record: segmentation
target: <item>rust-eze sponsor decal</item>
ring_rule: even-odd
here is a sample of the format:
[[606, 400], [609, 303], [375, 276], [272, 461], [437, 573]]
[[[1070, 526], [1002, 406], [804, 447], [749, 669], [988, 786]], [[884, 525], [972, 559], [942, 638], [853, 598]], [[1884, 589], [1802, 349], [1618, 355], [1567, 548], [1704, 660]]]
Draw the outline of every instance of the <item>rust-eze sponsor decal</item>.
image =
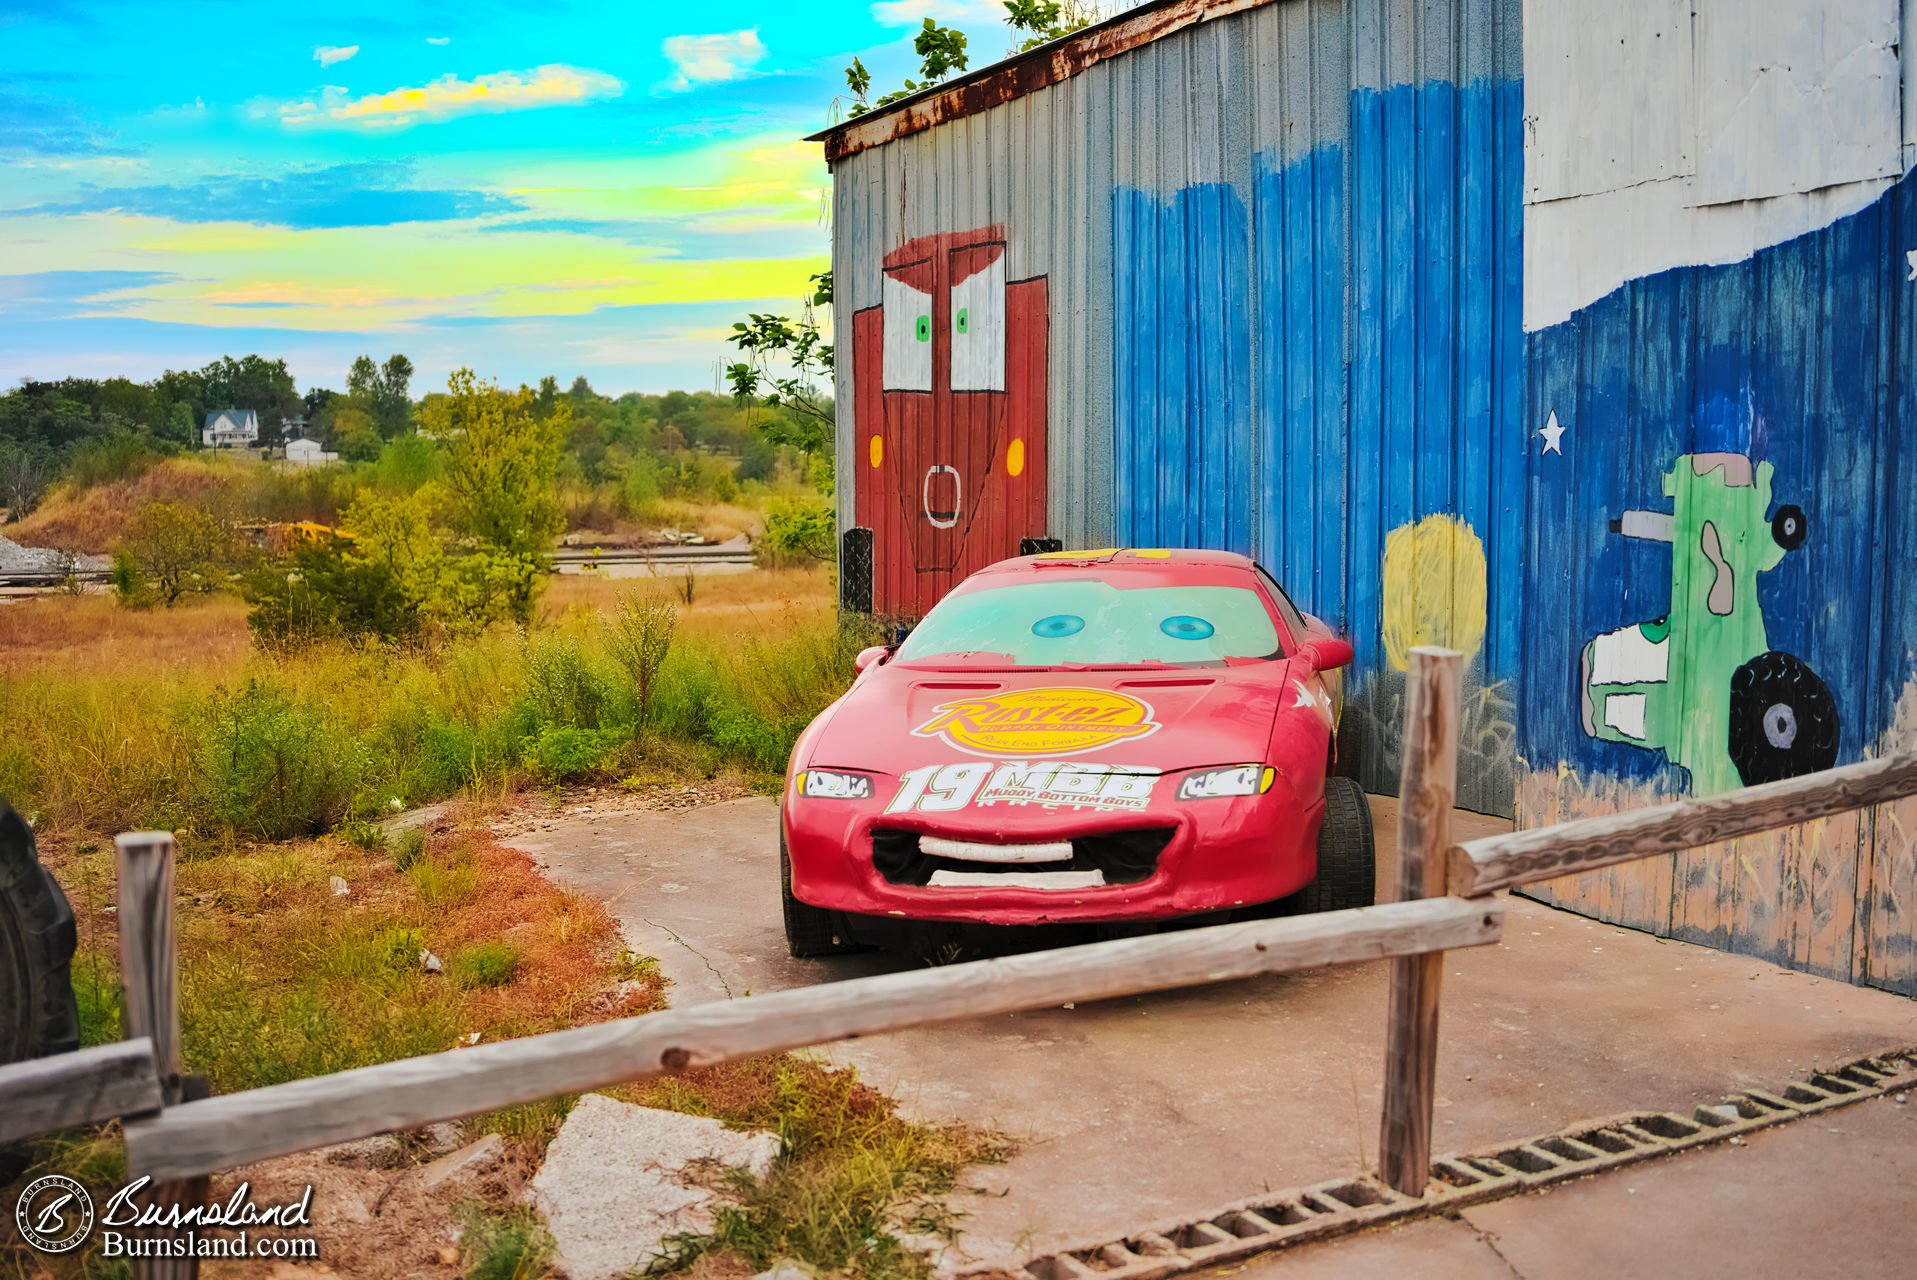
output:
[[950, 745], [971, 754], [1025, 759], [1079, 754], [1146, 737], [1160, 728], [1150, 704], [1130, 695], [1100, 688], [1052, 688], [1018, 690], [982, 697], [965, 698], [938, 705], [933, 716], [913, 731], [919, 736], [940, 737]]
[[1156, 770], [1082, 762], [1022, 761], [997, 764], [974, 762], [924, 766], [901, 775], [899, 789], [884, 812], [950, 812], [971, 806], [988, 807], [1000, 804], [1101, 811], [1143, 810], [1148, 806], [1159, 775]]

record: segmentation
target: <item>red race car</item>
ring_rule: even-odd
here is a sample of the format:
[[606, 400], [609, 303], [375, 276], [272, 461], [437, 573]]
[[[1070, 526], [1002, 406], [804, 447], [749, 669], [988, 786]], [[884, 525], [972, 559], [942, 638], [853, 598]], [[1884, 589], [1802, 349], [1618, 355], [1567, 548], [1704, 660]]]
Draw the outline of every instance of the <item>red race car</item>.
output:
[[864, 650], [853, 686], [802, 733], [790, 758], [780, 817], [785, 926], [792, 955], [817, 956], [899, 936], [902, 920], [1006, 925], [1139, 923], [1246, 908], [1295, 895], [1305, 911], [1362, 906], [1373, 902], [1373, 840], [1366, 798], [1353, 780], [1331, 775], [1339, 676], [1353, 649], [1322, 623], [1299, 612], [1271, 577], [1246, 557], [1209, 550], [1105, 550], [1048, 553], [1001, 562], [964, 579], [897, 647]]

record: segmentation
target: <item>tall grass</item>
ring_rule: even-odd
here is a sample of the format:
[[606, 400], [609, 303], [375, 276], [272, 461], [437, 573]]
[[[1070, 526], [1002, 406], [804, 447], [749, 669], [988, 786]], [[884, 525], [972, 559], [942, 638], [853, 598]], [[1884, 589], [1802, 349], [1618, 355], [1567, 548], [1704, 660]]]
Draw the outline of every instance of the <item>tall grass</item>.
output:
[[[852, 679], [851, 658], [869, 637], [806, 602], [694, 611], [683, 619], [664, 662], [651, 673], [620, 661], [600, 607], [582, 602], [528, 635], [501, 629], [424, 654], [333, 644], [277, 656], [236, 648], [209, 636], [203, 647], [214, 659], [196, 663], [190, 638], [168, 639], [98, 600], [47, 598], [7, 608], [0, 647], [0, 794], [54, 830], [172, 829], [186, 837], [290, 839], [455, 794], [619, 776], [661, 758], [700, 776], [730, 767], [769, 777], [780, 772], [797, 735]], [[37, 661], [30, 645], [33, 619], [15, 610], [33, 611], [72, 661]], [[169, 612], [182, 629], [209, 618], [230, 629], [234, 613], [215, 602]], [[129, 627], [141, 642], [86, 644], [82, 616], [105, 632]], [[649, 714], [637, 681], [650, 679]]]

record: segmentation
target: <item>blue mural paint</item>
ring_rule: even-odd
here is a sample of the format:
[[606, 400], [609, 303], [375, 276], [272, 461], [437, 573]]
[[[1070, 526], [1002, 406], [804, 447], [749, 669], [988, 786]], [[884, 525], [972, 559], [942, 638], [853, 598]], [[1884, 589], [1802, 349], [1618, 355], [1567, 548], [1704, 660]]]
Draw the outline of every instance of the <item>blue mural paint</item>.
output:
[[[1725, 266], [1678, 268], [1636, 280], [1528, 339], [1528, 419], [1534, 428], [1553, 412], [1572, 427], [1562, 456], [1530, 453], [1534, 545], [1525, 566], [1523, 610], [1530, 649], [1518, 716], [1521, 752], [1535, 769], [1567, 762], [1584, 772], [1685, 787], [1689, 780], [1656, 752], [1588, 737], [1581, 718], [1579, 658], [1586, 640], [1632, 621], [1660, 617], [1670, 606], [1672, 551], [1615, 535], [1608, 522], [1629, 509], [1669, 510], [1659, 478], [1683, 454], [1722, 452], [1773, 464], [1772, 509], [1795, 503], [1806, 513], [1806, 540], [1756, 581], [1769, 646], [1805, 661], [1829, 688], [1841, 722], [1840, 761], [1855, 760], [1889, 728], [1899, 695], [1917, 672], [1917, 582], [1906, 567], [1917, 549], [1917, 505], [1911, 501], [1917, 394], [1907, 373], [1917, 336], [1900, 250], [1917, 242], [1917, 179], [1906, 178], [1858, 214]], [[1728, 698], [1729, 671], [1712, 672], [1681, 695], [1691, 699]]]
[[1168, 199], [1123, 186], [1114, 192], [1115, 304], [1114, 366], [1116, 522], [1119, 539], [1129, 545], [1206, 547], [1250, 553], [1250, 251], [1248, 214], [1236, 189], [1225, 184], [1199, 184], [1180, 189]]

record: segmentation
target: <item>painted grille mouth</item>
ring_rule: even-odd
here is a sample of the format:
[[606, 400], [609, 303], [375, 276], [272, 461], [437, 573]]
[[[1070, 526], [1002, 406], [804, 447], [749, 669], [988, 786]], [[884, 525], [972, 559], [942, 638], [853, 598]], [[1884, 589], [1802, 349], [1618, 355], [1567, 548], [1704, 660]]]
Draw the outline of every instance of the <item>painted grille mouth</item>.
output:
[[[928, 886], [936, 873], [945, 872], [944, 882], [977, 887], [980, 880], [992, 875], [1026, 876], [1056, 873], [1100, 874], [1104, 885], [1138, 884], [1155, 874], [1159, 856], [1175, 834], [1176, 827], [1147, 827], [1070, 836], [1071, 857], [1048, 861], [957, 858], [932, 853], [921, 847], [920, 832], [882, 828], [874, 829], [871, 833], [873, 865], [889, 884], [918, 887]], [[934, 848], [963, 850], [965, 842], [934, 838]], [[1010, 843], [1003, 848], [1020, 848]]]

